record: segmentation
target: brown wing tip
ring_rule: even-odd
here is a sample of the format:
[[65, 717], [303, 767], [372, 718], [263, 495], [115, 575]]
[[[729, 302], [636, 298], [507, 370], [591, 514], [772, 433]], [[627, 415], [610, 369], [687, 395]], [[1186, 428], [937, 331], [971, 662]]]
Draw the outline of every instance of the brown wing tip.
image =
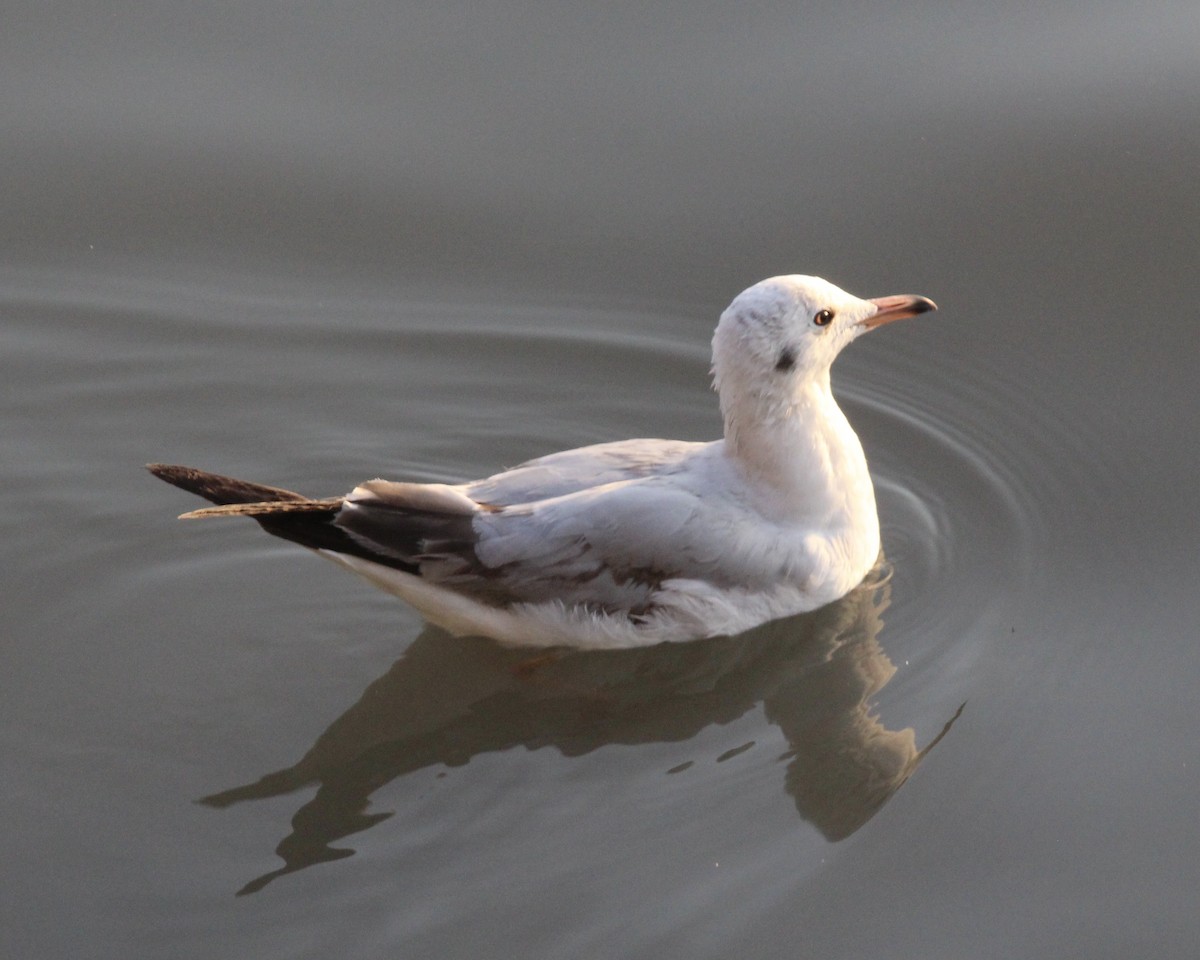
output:
[[177, 465], [153, 462], [145, 465], [146, 469], [155, 476], [168, 482], [172, 482], [172, 479], [179, 478], [190, 472], [195, 472], [190, 468]]
[[155, 476], [175, 486], [218, 504], [245, 504], [267, 502], [307, 502], [307, 498], [290, 490], [250, 482], [181, 465], [150, 463], [145, 466]]
[[203, 519], [215, 517], [232, 516], [258, 517], [288, 513], [320, 513], [335, 510], [344, 502], [342, 497], [296, 501], [272, 501], [226, 504], [194, 510], [180, 515], [178, 519]]
[[178, 519], [182, 520], [201, 519], [223, 516], [251, 516], [255, 514], [250, 508], [260, 505], [256, 504], [230, 504], [193, 510], [179, 515]]

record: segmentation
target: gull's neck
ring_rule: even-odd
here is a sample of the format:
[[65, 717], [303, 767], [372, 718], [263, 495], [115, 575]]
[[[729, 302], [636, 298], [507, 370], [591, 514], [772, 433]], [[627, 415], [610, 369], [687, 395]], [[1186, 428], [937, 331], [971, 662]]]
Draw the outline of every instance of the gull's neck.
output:
[[792, 384], [790, 390], [780, 390], [775, 384], [739, 393], [734, 403], [722, 396], [726, 453], [756, 492], [756, 509], [777, 522], [797, 522], [837, 535], [847, 535], [865, 544], [878, 543], [878, 523], [873, 490], [862, 445], [832, 395], [828, 369]]

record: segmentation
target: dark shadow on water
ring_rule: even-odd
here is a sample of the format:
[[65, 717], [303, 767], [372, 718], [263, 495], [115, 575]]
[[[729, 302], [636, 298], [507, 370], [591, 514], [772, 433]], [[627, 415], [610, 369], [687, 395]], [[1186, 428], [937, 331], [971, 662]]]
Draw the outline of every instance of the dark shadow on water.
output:
[[847, 837], [869, 820], [908, 777], [949, 726], [921, 751], [911, 729], [888, 731], [870, 711], [870, 700], [896, 671], [877, 641], [890, 594], [888, 583], [875, 580], [821, 610], [764, 625], [739, 636], [625, 651], [551, 652], [506, 649], [483, 639], [452, 637], [432, 627], [425, 630], [383, 676], [371, 683], [358, 701], [330, 725], [296, 764], [199, 801], [213, 807], [281, 795], [315, 783], [319, 790], [292, 818], [292, 832], [275, 848], [285, 865], [248, 883], [239, 894], [256, 892], [280, 876], [354, 854], [330, 844], [391, 817], [391, 813], [365, 813], [371, 794], [394, 779], [429, 767], [462, 765], [478, 754], [510, 749], [552, 747], [573, 758], [607, 745], [687, 741], [709, 725], [728, 723], [760, 704], [789, 741], [783, 785], [802, 817], [833, 842]]

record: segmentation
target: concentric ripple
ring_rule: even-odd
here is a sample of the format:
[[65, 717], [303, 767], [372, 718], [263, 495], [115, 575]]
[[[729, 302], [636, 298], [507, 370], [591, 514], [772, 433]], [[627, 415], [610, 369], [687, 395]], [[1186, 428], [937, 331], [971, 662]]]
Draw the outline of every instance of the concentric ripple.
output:
[[[292, 787], [312, 780], [300, 759], [335, 742], [347, 761], [317, 772], [324, 786], [294, 824], [338, 828], [310, 851], [349, 833], [411, 865], [409, 837], [458, 842], [463, 863], [483, 840], [459, 829], [482, 803], [511, 857], [525, 856], [551, 823], [586, 857], [634, 857], [659, 835], [685, 849], [693, 838], [672, 833], [684, 822], [701, 838], [745, 828], [737, 845], [765, 880], [817, 870], [832, 855], [827, 842], [866, 822], [901, 783], [974, 687], [958, 679], [1011, 631], [1042, 585], [1056, 513], [1103, 508], [1112, 482], [1069, 410], [1037, 401], [1036, 391], [995, 376], [973, 356], [952, 363], [917, 352], [921, 338], [886, 331], [850, 348], [834, 370], [834, 386], [867, 451], [876, 482], [891, 583], [742, 637], [529, 664], [488, 642], [459, 643], [421, 628], [417, 614], [241, 524], [177, 528], [171, 517], [191, 505], [141, 472], [146, 460], [176, 460], [327, 496], [371, 475], [420, 480], [466, 480], [565, 447], [637, 436], [712, 439], [721, 426], [708, 375], [712, 309], [533, 306], [501, 297], [332, 296], [279, 298], [204, 287], [58, 285], [10, 292], [7, 333], [12, 431], [25, 487], [12, 530], [30, 588], [16, 592], [34, 609], [46, 581], [72, 585], [40, 630], [61, 640], [43, 673], [49, 692], [65, 699], [80, 683], [61, 663], [76, 664], [74, 637], [105, 634], [109, 675], [88, 674], [97, 717], [120, 730], [123, 705], [140, 698], [149, 717], [176, 710], [175, 728], [140, 721], [114, 737], [151, 780], [180, 752], [208, 750], [200, 779], [214, 796], [245, 780]], [[637, 828], [595, 820], [616, 781], [639, 793]], [[228, 745], [246, 743], [263, 757], [249, 772], [232, 759]], [[223, 868], [241, 883], [248, 876], [237, 854]], [[269, 851], [283, 835], [270, 825], [259, 841]]]
[[862, 349], [851, 347], [835, 372], [835, 388], [867, 451], [876, 485], [885, 555], [895, 570], [894, 604], [887, 614], [889, 652], [916, 668], [894, 685], [897, 692], [927, 669], [965, 669], [982, 649], [1016, 630], [1053, 562], [1052, 538], [1058, 513], [1101, 509], [1107, 497], [1106, 478], [1114, 474], [1099, 462], [1099, 445], [1083, 431], [1069, 409], [1039, 402], [1035, 384], [1002, 378], [987, 366], [985, 357], [933, 358], [900, 335]]

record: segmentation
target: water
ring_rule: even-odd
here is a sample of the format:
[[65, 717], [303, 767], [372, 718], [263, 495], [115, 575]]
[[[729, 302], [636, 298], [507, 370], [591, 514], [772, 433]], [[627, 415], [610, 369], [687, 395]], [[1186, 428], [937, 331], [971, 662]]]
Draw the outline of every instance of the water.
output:
[[[1190, 696], [1198, 671], [1196, 368], [1198, 16], [1189, 4], [1140, 6], [844, 8], [826, 13], [723, 6], [573, 12], [518, 4], [433, 9], [242, 5], [219, 11], [13, 9], [4, 35], [6, 216], [0, 219], [0, 376], [5, 398], [2, 468], [6, 634], [0, 678], [5, 869], [0, 941], [8, 957], [887, 956], [1192, 956], [1196, 936], [1198, 754]], [[784, 270], [820, 273], [862, 295], [926, 293], [941, 312], [878, 331], [839, 358], [834, 386], [865, 444], [877, 483], [888, 567], [839, 605], [738, 637], [670, 648], [545, 659], [434, 631], [399, 602], [246, 524], [176, 524], [193, 502], [140, 469], [149, 459], [182, 462], [325, 495], [377, 474], [423, 480], [467, 479], [560, 448], [633, 435], [709, 439], [721, 426], [707, 381], [708, 339], [720, 308], [748, 283]]]

